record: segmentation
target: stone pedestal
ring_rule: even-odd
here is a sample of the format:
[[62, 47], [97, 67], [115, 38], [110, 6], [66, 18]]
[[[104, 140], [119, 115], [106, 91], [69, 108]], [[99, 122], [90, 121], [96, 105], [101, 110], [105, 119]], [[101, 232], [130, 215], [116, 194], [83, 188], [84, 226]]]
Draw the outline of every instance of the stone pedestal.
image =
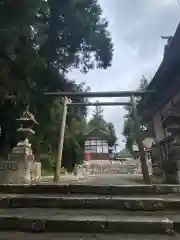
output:
[[31, 184], [32, 180], [32, 176], [34, 167], [34, 156], [32, 152], [31, 145], [26, 138], [25, 140], [17, 144], [17, 145], [12, 151], [12, 153], [8, 155], [8, 160], [1, 163], [0, 174], [0, 184]]
[[41, 177], [41, 162], [35, 162], [34, 165], [34, 169], [33, 180], [39, 180]]

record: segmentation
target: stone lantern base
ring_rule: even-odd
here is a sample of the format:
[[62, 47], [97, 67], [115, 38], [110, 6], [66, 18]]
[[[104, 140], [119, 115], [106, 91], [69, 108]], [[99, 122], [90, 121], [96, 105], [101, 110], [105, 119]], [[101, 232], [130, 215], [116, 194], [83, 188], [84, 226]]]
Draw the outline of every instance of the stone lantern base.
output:
[[34, 156], [31, 148], [31, 144], [28, 142], [28, 138], [23, 141], [18, 143], [16, 147], [12, 149], [12, 153], [8, 155], [8, 160], [0, 163], [0, 184], [31, 184], [32, 180], [33, 180], [34, 166]]

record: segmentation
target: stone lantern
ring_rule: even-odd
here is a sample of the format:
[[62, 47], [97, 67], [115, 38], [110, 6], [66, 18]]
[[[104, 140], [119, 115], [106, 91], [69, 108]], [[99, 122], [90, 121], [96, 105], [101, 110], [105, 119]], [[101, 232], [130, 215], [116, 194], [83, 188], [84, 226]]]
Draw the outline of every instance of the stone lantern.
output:
[[34, 134], [35, 136], [35, 130], [34, 132], [33, 128], [37, 123], [34, 116], [29, 110], [29, 108], [27, 108], [19, 119], [15, 119], [20, 122], [20, 128], [17, 129], [18, 134], [19, 132], [20, 138], [20, 142], [13, 148], [12, 153], [10, 156], [12, 160], [17, 162], [17, 171], [16, 182], [19, 183], [26, 183], [28, 184], [32, 182], [34, 173], [35, 163], [34, 159], [35, 159], [29, 140]]
[[33, 136], [31, 135], [35, 135], [35, 131], [33, 129], [34, 125], [38, 124], [36, 120], [35, 119], [34, 115], [31, 113], [30, 112], [28, 108], [26, 110], [20, 118], [15, 120], [20, 122], [21, 127], [18, 129], [17, 130], [20, 135], [21, 141], [16, 145], [20, 146], [25, 144], [31, 147], [31, 144], [29, 143], [29, 139]]
[[36, 167], [35, 159], [34, 155], [32, 151], [31, 145], [29, 142], [29, 138], [33, 136], [35, 133], [33, 129], [34, 124], [38, 124], [35, 119], [34, 115], [30, 112], [28, 108], [27, 108], [25, 112], [24, 111], [23, 116], [16, 120], [20, 122], [20, 128], [18, 129], [17, 130], [21, 138], [19, 143], [13, 148], [11, 153], [9, 154], [8, 155], [8, 160], [2, 161], [0, 163], [0, 184], [31, 184], [33, 179], [34, 179]]

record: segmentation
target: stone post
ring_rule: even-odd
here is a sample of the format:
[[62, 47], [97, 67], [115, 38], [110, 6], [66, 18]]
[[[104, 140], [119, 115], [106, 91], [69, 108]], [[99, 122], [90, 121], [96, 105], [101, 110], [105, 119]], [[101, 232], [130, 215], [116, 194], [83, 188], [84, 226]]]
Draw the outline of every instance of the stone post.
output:
[[34, 165], [34, 174], [33, 179], [35, 180], [39, 180], [41, 177], [41, 162], [35, 162]]

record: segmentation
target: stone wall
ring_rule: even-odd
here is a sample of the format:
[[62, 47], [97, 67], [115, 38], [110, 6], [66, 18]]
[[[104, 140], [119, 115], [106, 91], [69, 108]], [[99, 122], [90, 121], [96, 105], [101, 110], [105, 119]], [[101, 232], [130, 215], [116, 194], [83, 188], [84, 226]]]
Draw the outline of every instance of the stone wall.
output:
[[100, 165], [90, 164], [86, 166], [85, 167], [85, 171], [89, 174], [118, 174], [133, 173], [133, 171], [132, 167], [127, 165], [116, 164]]
[[[88, 174], [126, 174], [141, 174], [141, 165], [140, 161], [134, 161], [130, 160], [132, 161], [127, 161], [127, 162], [122, 164], [118, 163], [110, 163], [105, 165], [86, 163], [85, 162], [84, 167], [82, 171], [84, 171]], [[149, 174], [152, 175], [152, 165], [150, 160], [146, 163], [148, 164]]]

